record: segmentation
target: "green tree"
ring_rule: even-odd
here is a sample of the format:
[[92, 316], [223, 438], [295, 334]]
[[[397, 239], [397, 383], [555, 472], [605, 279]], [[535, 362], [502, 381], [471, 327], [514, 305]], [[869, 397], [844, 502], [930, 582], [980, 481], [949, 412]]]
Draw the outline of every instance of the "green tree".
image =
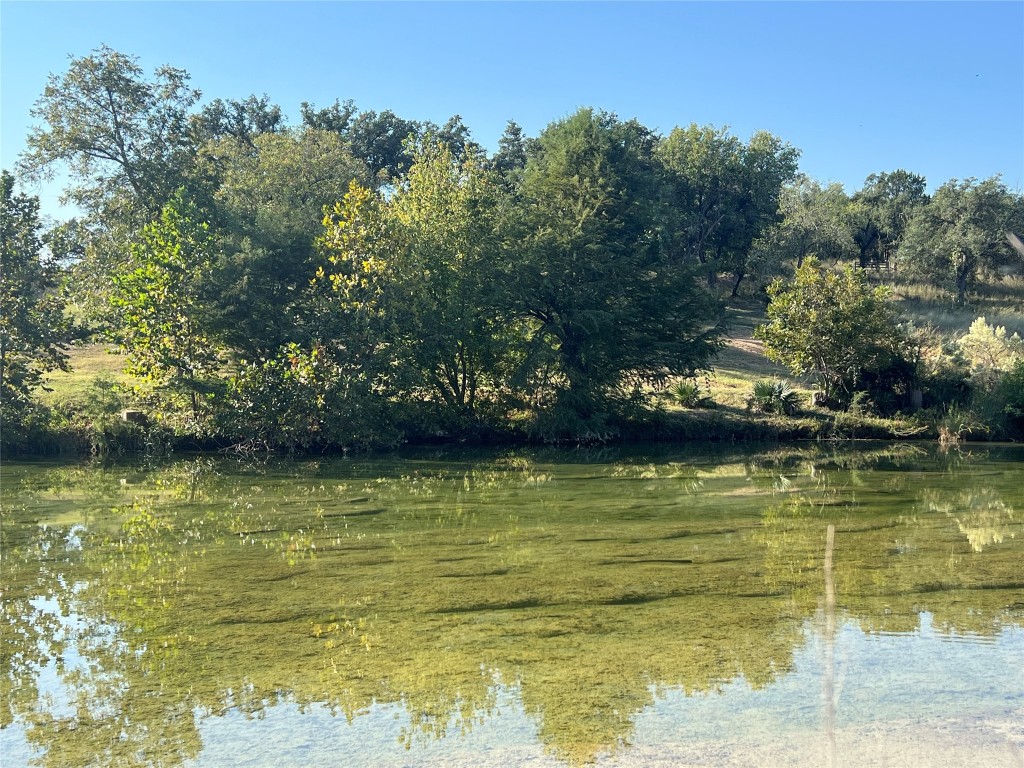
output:
[[997, 175], [980, 182], [972, 178], [961, 181], [954, 179], [940, 187], [927, 205], [918, 209], [908, 225], [899, 253], [899, 260], [915, 274], [953, 289], [958, 304], [964, 304], [969, 289], [985, 274], [994, 274], [1000, 266], [1012, 263], [1021, 264], [1021, 259], [1006, 233], [1024, 229], [1024, 199], [1020, 194], [1012, 193]]
[[209, 331], [209, 307], [204, 297], [204, 287], [210, 276], [215, 257], [213, 240], [208, 225], [198, 219], [195, 207], [180, 193], [165, 205], [158, 218], [142, 229], [137, 242], [131, 246], [129, 262], [124, 271], [114, 276], [110, 304], [117, 316], [115, 340], [128, 355], [126, 371], [148, 383], [160, 401], [162, 416], [173, 422], [184, 404], [186, 421], [178, 426], [188, 433], [199, 433], [208, 426], [209, 400], [216, 391], [223, 360], [219, 344]]
[[521, 183], [523, 171], [526, 165], [531, 140], [526, 137], [521, 126], [510, 119], [498, 143], [498, 151], [487, 161], [487, 167], [498, 173], [507, 188], [516, 190]]
[[295, 302], [305, 314], [300, 339], [265, 349], [257, 358], [240, 358], [236, 373], [230, 377], [224, 424], [227, 433], [243, 442], [294, 447], [318, 445], [378, 445], [395, 440], [389, 407], [393, 397], [408, 390], [395, 341], [397, 333], [390, 307], [393, 301], [392, 246], [397, 241], [379, 195], [353, 180], [344, 196], [328, 210], [315, 248], [319, 263]]
[[201, 162], [215, 182], [210, 202], [211, 218], [218, 223], [219, 250], [206, 294], [212, 319], [226, 343], [248, 360], [273, 358], [282, 344], [310, 341], [306, 289], [318, 266], [315, 244], [323, 229], [324, 208], [343, 198], [352, 180], [367, 181], [370, 175], [365, 165], [353, 157], [338, 134], [320, 129], [307, 129], [264, 133], [244, 141], [232, 138], [210, 143], [203, 148]]
[[815, 258], [809, 256], [797, 270], [792, 285], [777, 279], [768, 288], [767, 322], [755, 329], [755, 337], [765, 342], [765, 354], [772, 360], [786, 366], [796, 375], [813, 374], [827, 399], [847, 401], [863, 384], [865, 374], [881, 371], [900, 358], [904, 337], [894, 310], [888, 300], [888, 290], [883, 287], [871, 288], [862, 270], [847, 266], [840, 273], [827, 269]]
[[767, 132], [757, 132], [746, 145], [723, 128], [691, 124], [687, 129], [676, 128], [658, 144], [657, 155], [666, 176], [664, 229], [669, 247], [677, 259], [692, 259], [705, 265], [709, 285], [714, 285], [718, 272], [729, 271], [735, 276], [734, 295], [747, 272], [753, 244], [767, 228], [776, 222], [782, 185], [796, 174], [799, 152]]
[[201, 145], [209, 141], [230, 138], [252, 145], [255, 138], [266, 133], [278, 133], [285, 130], [285, 121], [279, 105], [271, 104], [266, 95], [259, 97], [253, 95], [242, 101], [217, 99], [204, 107], [200, 113], [192, 118], [192, 126], [196, 136], [196, 144]]
[[658, 233], [661, 187], [654, 154], [655, 136], [636, 121], [624, 122], [611, 115], [584, 109], [545, 128], [525, 169], [516, 225], [508, 231], [505, 284], [513, 308], [532, 325], [535, 383], [542, 391], [553, 389], [558, 406], [586, 422], [604, 411], [602, 404], [622, 394], [622, 386], [658, 382], [672, 375], [689, 374], [705, 365], [715, 350], [718, 335], [716, 303], [694, 280], [692, 266], [672, 257]]
[[38, 198], [15, 192], [15, 177], [5, 170], [0, 175], [0, 422], [5, 442], [9, 442], [10, 433], [17, 432], [31, 403], [31, 391], [40, 385], [45, 372], [57, 369], [66, 370], [67, 358], [64, 349], [70, 337], [70, 325], [64, 315], [64, 301], [58, 291], [58, 269], [47, 255], [42, 241]]
[[[406, 141], [411, 137], [419, 137], [423, 127], [418, 121], [405, 120], [389, 109], [379, 113], [372, 111], [359, 112], [350, 99], [319, 110], [311, 103], [302, 103], [302, 120], [304, 126], [336, 132], [345, 141], [353, 156], [366, 163], [376, 183], [382, 185], [391, 183], [402, 175], [409, 167], [412, 158], [405, 151]], [[457, 130], [456, 124], [449, 120], [451, 130]]]
[[785, 262], [793, 262], [796, 268], [800, 267], [808, 256], [817, 256], [820, 260], [838, 261], [853, 257], [856, 253], [856, 245], [852, 237], [855, 228], [853, 207], [841, 184], [835, 183], [824, 186], [810, 178], [802, 175], [782, 188], [779, 200], [780, 221], [769, 229], [755, 244], [754, 257], [761, 273], [777, 272]]
[[855, 240], [860, 249], [859, 262], [864, 269], [873, 263], [892, 264], [910, 221], [916, 211], [928, 203], [925, 177], [900, 169], [889, 173], [873, 174], [867, 177], [863, 188], [854, 195], [854, 202], [860, 205], [861, 222]]
[[169, 66], [158, 67], [152, 80], [146, 78], [136, 59], [103, 46], [86, 56], [72, 60], [66, 74], [51, 75], [44, 92], [32, 111], [32, 116], [42, 122], [27, 137], [27, 151], [22, 160], [24, 170], [33, 175], [49, 175], [60, 162], [67, 166], [75, 183], [66, 192], [71, 201], [93, 214], [115, 207], [125, 200], [147, 215], [155, 214], [183, 183], [195, 149], [188, 114], [201, 95], [189, 86], [189, 74]]
[[732, 296], [736, 297], [741, 282], [750, 269], [753, 245], [766, 231], [780, 220], [779, 203], [782, 186], [795, 177], [798, 166], [799, 151], [767, 132], [758, 131], [743, 148], [740, 190], [726, 235], [717, 256], [721, 269], [727, 269], [734, 278]]
[[482, 388], [493, 393], [510, 374], [509, 363], [515, 338], [514, 326], [502, 311], [498, 297], [498, 243], [495, 220], [498, 191], [494, 179], [472, 154], [459, 159], [447, 145], [428, 136], [414, 151], [414, 163], [388, 206], [398, 241], [393, 247], [394, 313], [406, 359], [450, 412], [464, 418], [472, 415]]
[[179, 188], [190, 183], [195, 156], [196, 134], [191, 123], [192, 111], [201, 94], [190, 86], [187, 72], [168, 66], [161, 67], [149, 78], [133, 57], [103, 46], [83, 57], [71, 59], [66, 73], [51, 75], [31, 114], [38, 122], [26, 140], [27, 149], [19, 165], [28, 178], [50, 178], [62, 166], [70, 172], [64, 198], [82, 209], [85, 214], [76, 230], [78, 259], [72, 267], [69, 293], [95, 327], [105, 326], [111, 275], [122, 269], [127, 253], [125, 246]]

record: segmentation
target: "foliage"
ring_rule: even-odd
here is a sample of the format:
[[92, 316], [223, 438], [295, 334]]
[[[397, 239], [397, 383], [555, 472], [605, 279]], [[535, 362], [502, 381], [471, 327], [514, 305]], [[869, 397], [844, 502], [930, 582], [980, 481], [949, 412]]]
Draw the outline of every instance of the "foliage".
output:
[[[223, 358], [217, 340], [209, 335], [205, 321], [209, 308], [201, 293], [214, 261], [213, 242], [207, 225], [197, 220], [194, 206], [179, 194], [163, 208], [159, 217], [143, 229], [137, 242], [132, 245], [129, 263], [125, 271], [115, 275], [110, 304], [118, 319], [115, 341], [128, 355], [126, 371], [152, 387], [161, 416], [167, 420], [182, 416], [181, 429], [196, 435], [206, 429], [209, 416], [208, 401], [216, 390]], [[187, 410], [183, 414], [177, 413], [183, 404]]]
[[1017, 333], [1007, 336], [1006, 327], [989, 325], [984, 317], [979, 317], [972, 324], [967, 333], [956, 341], [957, 348], [968, 362], [971, 382], [975, 387], [991, 391], [996, 387], [1002, 374], [1024, 358], [1024, 342]]
[[999, 384], [999, 394], [1004, 403], [1004, 411], [1016, 424], [1019, 430], [1024, 429], [1024, 357], [1016, 361], [1003, 376]]
[[900, 169], [889, 173], [873, 174], [867, 177], [864, 186], [854, 197], [855, 210], [858, 220], [858, 225], [853, 238], [859, 251], [859, 264], [863, 269], [873, 264], [892, 264], [910, 221], [916, 212], [928, 203], [925, 177]]
[[152, 80], [147, 80], [136, 59], [103, 46], [87, 56], [72, 60], [66, 74], [52, 76], [31, 114], [44, 123], [32, 131], [27, 139], [28, 151], [22, 160], [26, 172], [42, 175], [52, 174], [55, 163], [65, 163], [78, 184], [68, 191], [71, 201], [94, 214], [115, 204], [116, 199], [126, 197], [150, 215], [157, 212], [183, 182], [194, 150], [188, 115], [201, 93], [189, 87], [187, 72], [166, 65], [157, 69]]
[[158, 444], [163, 447], [159, 429], [147, 424], [130, 421], [122, 417], [129, 400], [127, 388], [108, 375], [100, 375], [93, 378], [88, 387], [79, 395], [59, 401], [54, 409], [57, 422], [67, 432], [74, 436], [79, 445], [79, 449], [94, 456], [126, 451], [147, 452]]
[[[320, 110], [305, 102], [295, 127], [265, 95], [200, 103], [186, 72], [165, 66], [148, 76], [133, 57], [102, 47], [52, 78], [33, 112], [38, 121], [21, 166], [33, 177], [71, 168], [69, 195], [85, 212], [41, 237], [36, 210], [6, 176], [0, 382], [6, 428], [18, 413], [38, 424], [52, 415], [81, 432], [102, 421], [79, 403], [54, 413], [30, 413], [31, 393], [47, 370], [62, 366], [68, 313], [129, 351], [129, 371], [143, 380], [134, 395], [178, 433], [227, 435], [241, 443], [306, 447], [391, 442], [402, 428], [419, 435], [484, 435], [496, 424], [547, 439], [605, 439], [642, 423], [651, 394], [707, 368], [722, 345], [717, 280], [731, 273], [734, 296], [748, 273], [765, 279], [797, 264], [794, 286], [772, 285], [768, 323], [760, 330], [770, 356], [799, 374], [815, 372], [825, 396], [847, 404], [859, 390], [883, 413], [906, 405], [911, 390], [923, 389], [927, 399], [994, 408], [1007, 365], [977, 362], [1000, 338], [997, 329], [973, 333], [947, 351], [907, 342], [881, 292], [871, 290], [860, 272], [829, 273], [811, 259], [878, 263], [898, 251], [909, 272], [955, 285], [961, 302], [971, 282], [1019, 264], [1010, 236], [1024, 227], [1024, 202], [997, 179], [948, 183], [929, 202], [922, 177], [902, 171], [872, 175], [851, 201], [841, 187], [797, 176], [798, 151], [767, 132], [741, 142], [725, 128], [691, 125], [662, 136], [635, 121], [583, 108], [532, 138], [510, 121], [494, 155], [488, 158], [457, 114], [441, 125], [358, 108], [348, 100]], [[674, 394], [681, 403], [703, 403], [702, 391], [681, 385]], [[97, 383], [95, 403], [114, 392]], [[735, 390], [739, 403], [754, 376]]]
[[255, 139], [261, 135], [282, 132], [285, 128], [284, 117], [279, 106], [271, 104], [266, 96], [258, 97], [253, 95], [244, 100], [224, 99], [218, 98], [206, 105], [199, 114], [192, 117], [191, 123], [197, 145], [228, 138], [255, 147]]
[[401, 351], [403, 365], [415, 372], [416, 384], [441, 401], [456, 418], [471, 418], [482, 390], [495, 393], [512, 375], [522, 334], [503, 308], [499, 292], [499, 248], [495, 218], [499, 189], [473, 156], [460, 162], [445, 144], [429, 137], [414, 150], [413, 166], [384, 209], [393, 222], [392, 277], [400, 286], [391, 292], [390, 310], [400, 331], [394, 342]]
[[717, 272], [730, 271], [737, 278], [732, 292], [736, 295], [740, 282], [748, 270], [752, 244], [776, 221], [782, 185], [795, 176], [799, 152], [767, 132], [756, 133], [746, 145], [723, 129], [692, 124], [687, 128], [676, 128], [657, 145], [657, 157], [665, 177], [664, 197], [667, 204], [662, 225], [668, 249], [675, 259], [690, 259], [704, 264], [709, 284], [714, 284]]
[[838, 273], [825, 268], [816, 259], [810, 258], [797, 270], [791, 286], [777, 279], [768, 289], [770, 301], [767, 311], [768, 322], [755, 330], [755, 337], [765, 342], [765, 354], [771, 359], [789, 367], [794, 375], [814, 374], [827, 400], [847, 401], [862, 384], [864, 372], [882, 370], [901, 356], [905, 338], [883, 287], [871, 289], [862, 270], [849, 267]]
[[396, 440], [378, 403], [362, 391], [354, 391], [360, 381], [330, 356], [330, 350], [323, 347], [303, 348], [293, 343], [282, 348], [277, 357], [257, 363], [243, 363], [228, 382], [227, 405], [222, 414], [221, 432], [235, 441], [238, 447], [250, 450], [283, 447], [290, 449], [333, 446], [377, 446]]
[[768, 414], [780, 414], [792, 416], [799, 412], [799, 394], [786, 382], [780, 379], [763, 379], [755, 382], [747, 402], [748, 409]]
[[667, 396], [674, 402], [684, 408], [707, 408], [714, 407], [714, 401], [708, 393], [702, 389], [700, 384], [695, 380], [684, 380], [674, 383], [666, 392]]
[[315, 242], [322, 232], [323, 210], [342, 198], [353, 180], [366, 181], [370, 175], [364, 164], [354, 159], [340, 137], [332, 132], [309, 128], [299, 131], [266, 132], [245, 141], [232, 138], [207, 144], [203, 149], [201, 163], [216, 180], [211, 205], [218, 245], [205, 296], [211, 310], [210, 322], [221, 337], [243, 357], [269, 359], [281, 345], [291, 343], [310, 344], [305, 292], [317, 266]]
[[712, 297], [695, 283], [693, 266], [671, 258], [656, 229], [659, 198], [652, 134], [636, 122], [621, 122], [612, 115], [584, 110], [549, 126], [540, 137], [525, 169], [521, 194], [523, 199], [505, 233], [509, 254], [502, 279], [512, 310], [531, 327], [531, 375], [527, 386], [551, 393], [558, 408], [567, 408], [583, 422], [604, 412], [609, 401], [620, 396], [622, 387], [661, 382], [670, 376], [689, 375], [705, 365], [718, 346], [717, 308]]
[[1024, 231], [1024, 197], [1010, 191], [998, 176], [979, 182], [972, 178], [961, 181], [954, 179], [941, 186], [927, 205], [918, 209], [908, 224], [898, 255], [900, 260], [913, 273], [951, 288], [958, 304], [964, 304], [968, 292], [983, 274], [997, 272], [1002, 265], [1021, 262], [1021, 258], [1007, 237], [1007, 232]]
[[410, 137], [418, 137], [423, 127], [420, 123], [402, 118], [389, 109], [379, 113], [372, 111], [359, 112], [352, 101], [336, 101], [332, 106], [317, 110], [313, 104], [304, 102], [301, 107], [303, 126], [335, 132], [345, 141], [354, 156], [366, 164], [376, 185], [387, 185], [402, 176], [408, 169], [411, 159], [404, 149]]
[[33, 409], [32, 391], [41, 385], [45, 373], [57, 369], [66, 369], [65, 345], [70, 339], [71, 327], [64, 315], [64, 298], [57, 293], [59, 272], [52, 260], [46, 257], [42, 241], [37, 198], [15, 192], [15, 178], [4, 170], [0, 176], [0, 422], [6, 443], [25, 425], [29, 410]]
[[852, 234], [854, 213], [852, 204], [840, 184], [834, 183], [825, 187], [802, 174], [793, 182], [782, 188], [779, 199], [779, 212], [782, 219], [754, 244], [752, 257], [761, 273], [778, 273], [785, 263], [792, 262], [799, 268], [808, 256], [834, 262], [850, 258], [855, 250]]

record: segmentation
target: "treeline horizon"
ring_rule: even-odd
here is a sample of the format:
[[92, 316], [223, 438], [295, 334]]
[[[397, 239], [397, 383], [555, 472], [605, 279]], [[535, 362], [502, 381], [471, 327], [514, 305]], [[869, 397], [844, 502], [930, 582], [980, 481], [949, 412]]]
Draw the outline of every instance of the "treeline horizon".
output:
[[61, 347], [73, 334], [67, 306], [89, 333], [119, 345], [139, 386], [129, 399], [178, 433], [273, 447], [393, 443], [405, 432], [463, 433], [516, 424], [552, 440], [613, 435], [617, 418], [645, 404], [668, 381], [707, 370], [723, 340], [721, 286], [735, 297], [746, 280], [762, 286], [813, 258], [829, 263], [896, 267], [942, 287], [961, 304], [979, 281], [1020, 268], [1019, 234], [1024, 232], [1024, 201], [998, 178], [951, 180], [928, 196], [923, 177], [901, 169], [871, 175], [853, 196], [839, 184], [824, 185], [799, 173], [799, 150], [764, 130], [743, 141], [724, 128], [691, 124], [660, 135], [636, 121], [586, 107], [552, 123], [532, 138], [510, 121], [493, 155], [484, 151], [457, 114], [440, 126], [338, 101], [324, 109], [303, 102], [300, 125], [291, 125], [266, 96], [201, 103], [184, 70], [162, 66], [149, 78], [133, 57], [102, 47], [53, 76], [31, 114], [38, 120], [16, 171], [24, 179], [40, 178], [65, 165], [72, 179], [65, 196], [85, 213], [43, 233], [36, 199], [15, 191], [18, 178], [4, 171], [4, 334], [0, 342], [7, 431], [30, 423], [34, 390], [44, 373], [66, 363]]

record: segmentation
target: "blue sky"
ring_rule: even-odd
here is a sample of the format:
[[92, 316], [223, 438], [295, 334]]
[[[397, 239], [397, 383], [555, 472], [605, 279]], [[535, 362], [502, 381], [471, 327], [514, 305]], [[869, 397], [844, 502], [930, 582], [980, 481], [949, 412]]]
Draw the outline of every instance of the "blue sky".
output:
[[[583, 105], [604, 109], [664, 132], [691, 123], [725, 125], [744, 140], [757, 130], [768, 130], [802, 150], [801, 169], [817, 179], [842, 182], [849, 193], [859, 188], [867, 174], [903, 168], [925, 175], [932, 189], [951, 178], [1000, 174], [1016, 190], [1024, 184], [1024, 2], [633, 2], [512, 3], [492, 2], [46, 2], [39, 0], [0, 0], [0, 96], [3, 168], [12, 168], [32, 122], [29, 112], [51, 73], [65, 71], [69, 56], [83, 56], [102, 44], [136, 56], [147, 73], [163, 63], [187, 70], [207, 99], [267, 94], [296, 123], [303, 100], [325, 107], [336, 99], [353, 99], [361, 109], [392, 109], [404, 117], [439, 122], [458, 112], [480, 143], [493, 150], [508, 119], [518, 121], [530, 136]], [[45, 211], [59, 216], [53, 189], [40, 189]]]

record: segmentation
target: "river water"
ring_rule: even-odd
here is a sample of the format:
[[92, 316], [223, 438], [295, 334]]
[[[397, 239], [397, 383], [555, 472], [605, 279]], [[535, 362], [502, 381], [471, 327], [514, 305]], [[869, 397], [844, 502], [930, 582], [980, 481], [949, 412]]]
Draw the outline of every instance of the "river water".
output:
[[580, 450], [419, 450], [392, 455], [265, 463], [191, 457], [160, 465], [62, 465], [7, 462], [0, 475], [2, 574], [0, 765], [11, 766], [911, 766], [1024, 766], [1024, 447], [984, 446], [941, 451], [928, 445], [820, 445], [692, 452], [668, 447]]

